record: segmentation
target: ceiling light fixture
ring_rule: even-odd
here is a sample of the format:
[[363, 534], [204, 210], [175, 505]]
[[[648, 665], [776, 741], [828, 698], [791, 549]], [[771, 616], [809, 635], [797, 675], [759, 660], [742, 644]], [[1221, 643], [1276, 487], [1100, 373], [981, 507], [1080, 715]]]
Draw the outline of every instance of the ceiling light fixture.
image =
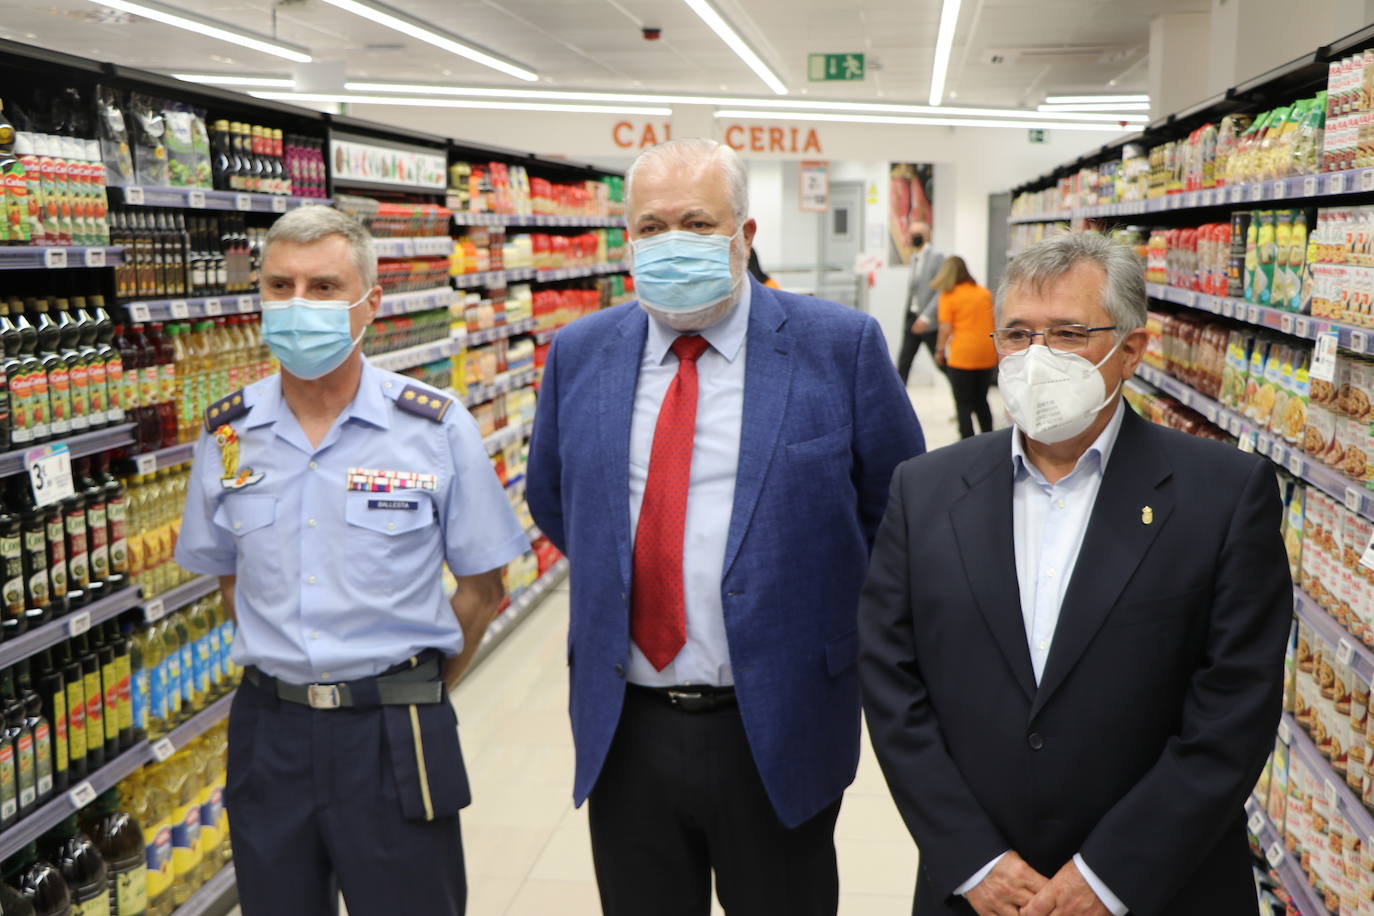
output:
[[1142, 102], [1147, 103], [1151, 100], [1148, 94], [1108, 94], [1104, 95], [1079, 95], [1047, 96], [1044, 100], [1046, 104], [1122, 103]]
[[936, 40], [929, 100], [930, 106], [939, 106], [943, 100], [947, 74], [961, 4], [961, 0], [944, 0]]
[[400, 12], [378, 3], [355, 0], [323, 0], [328, 4], [408, 36], [430, 44], [479, 64], [525, 81], [534, 82], [539, 80], [538, 74], [526, 68], [432, 28]]
[[329, 93], [309, 93], [254, 91], [248, 94], [259, 99], [294, 102], [333, 103], [411, 107], [502, 110], [574, 113], [618, 114], [666, 117], [671, 116], [673, 110], [663, 107], [616, 105], [589, 105], [423, 98], [392, 96], [375, 96]]
[[1091, 103], [1069, 104], [1055, 104], [1045, 103], [1037, 106], [1037, 111], [1050, 113], [1061, 112], [1107, 112], [1148, 111], [1150, 107], [1148, 103]]
[[290, 89], [294, 87], [294, 80], [289, 78], [248, 77], [236, 76], [218, 76], [207, 74], [196, 74], [172, 73], [173, 77], [184, 81], [200, 84], [239, 87], [270, 88], [281, 88]]
[[786, 95], [788, 91], [786, 85], [744, 40], [736, 31], [711, 5], [707, 0], [683, 0], [760, 79], [777, 95]]
[[136, 15], [157, 22], [299, 63], [312, 62], [312, 57], [305, 49], [283, 43], [178, 9], [145, 0], [134, 2], [127, 0], [91, 0], [94, 4]]
[[811, 112], [779, 113], [774, 110], [719, 110], [714, 115], [716, 119], [804, 121], [893, 125], [1015, 128], [1057, 130], [1086, 130], [1108, 132], [1121, 132], [1120, 124], [1107, 122], [1091, 123], [1064, 123], [1033, 119], [1018, 120], [939, 117], [907, 117]]

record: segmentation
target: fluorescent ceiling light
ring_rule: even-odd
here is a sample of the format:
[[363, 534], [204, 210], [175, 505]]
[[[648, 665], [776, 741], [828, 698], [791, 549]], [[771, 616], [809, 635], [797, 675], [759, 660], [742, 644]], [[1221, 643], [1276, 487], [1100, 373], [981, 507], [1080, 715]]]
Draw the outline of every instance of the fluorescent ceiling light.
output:
[[713, 8], [707, 0], [683, 0], [776, 95], [786, 95], [788, 91], [786, 86], [781, 80], [763, 61], [724, 18]]
[[299, 63], [309, 63], [313, 58], [303, 49], [255, 35], [212, 20], [205, 19], [185, 11], [142, 0], [135, 2], [128, 0], [90, 0], [98, 5], [136, 15], [151, 20]]
[[1105, 95], [1078, 95], [1048, 96], [1044, 99], [1046, 104], [1114, 103], [1149, 102], [1150, 98], [1148, 94], [1119, 94], [1113, 95], [1107, 94]]
[[467, 109], [480, 109], [574, 113], [621, 114], [666, 117], [671, 116], [673, 109], [665, 107], [614, 105], [587, 105], [423, 98], [391, 96], [375, 96], [329, 93], [308, 93], [257, 91], [248, 94], [261, 99], [292, 102], [341, 103], [392, 106]]
[[246, 77], [236, 76], [218, 76], [207, 74], [195, 74], [173, 73], [173, 77], [185, 81], [200, 84], [262, 88], [293, 88], [295, 80], [288, 78]]
[[837, 113], [804, 112], [788, 113], [760, 110], [727, 110], [715, 112], [716, 119], [728, 119], [799, 121], [926, 126], [987, 127], [1066, 130], [1087, 130], [1109, 132], [1122, 130], [1118, 124], [1103, 122], [1093, 124], [1052, 122], [1041, 119], [1014, 120], [1010, 119], [987, 119], [936, 117], [903, 117]]
[[323, 0], [331, 5], [408, 36], [425, 42], [482, 65], [522, 80], [533, 82], [540, 78], [535, 72], [457, 39], [450, 35], [437, 31], [406, 15], [377, 3], [354, 0]]
[[939, 106], [943, 99], [949, 62], [961, 4], [961, 0], [944, 0], [937, 34], [929, 99], [930, 106]]
[[1047, 103], [1037, 106], [1037, 110], [1041, 112], [1106, 112], [1129, 111], [1148, 111], [1150, 107], [1148, 103], [1090, 103], [1068, 104], [1053, 104]]

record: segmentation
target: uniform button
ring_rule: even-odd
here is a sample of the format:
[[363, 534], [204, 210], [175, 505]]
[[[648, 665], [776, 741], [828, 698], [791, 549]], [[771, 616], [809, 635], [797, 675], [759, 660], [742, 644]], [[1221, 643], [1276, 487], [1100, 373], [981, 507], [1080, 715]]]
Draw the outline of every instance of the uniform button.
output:
[[1052, 578], [1055, 576], [1055, 570], [1052, 568], [1048, 568], [1045, 573], [1047, 577]]
[[307, 579], [307, 583], [313, 585], [317, 583], [317, 580], [315, 576], [309, 576]]
[[321, 674], [322, 679], [327, 680], [331, 677], [331, 673], [327, 671], [323, 671]]
[[312, 527], [317, 527], [318, 523], [316, 519], [312, 518], [308, 520], [308, 526], [314, 528]]
[[318, 469], [318, 462], [314, 461], [310, 461], [308, 465], [309, 469], [313, 470]]
[[1065, 508], [1065, 501], [1062, 498], [1057, 500], [1056, 504], [1057, 508], [1061, 509]]
[[393, 383], [389, 381], [388, 381], [384, 383], [384, 387], [387, 389], [391, 389], [393, 387]]
[[396, 531], [396, 523], [387, 523], [387, 531]]
[[242, 527], [242, 523], [240, 522], [235, 522], [233, 526], [235, 530], [240, 530]]
[[1038, 648], [1042, 651], [1046, 650], [1048, 647], [1048, 641], [1042, 639], [1038, 644]]
[[1043, 748], [1044, 742], [1042, 736], [1037, 733], [1031, 733], [1028, 737], [1027, 741], [1029, 746], [1032, 750], [1037, 751]]
[[311, 639], [318, 639], [320, 635], [319, 631], [313, 631], [309, 634]]
[[614, 666], [614, 670], [617, 676], [622, 678], [625, 677], [625, 669], [622, 664], [618, 664]]

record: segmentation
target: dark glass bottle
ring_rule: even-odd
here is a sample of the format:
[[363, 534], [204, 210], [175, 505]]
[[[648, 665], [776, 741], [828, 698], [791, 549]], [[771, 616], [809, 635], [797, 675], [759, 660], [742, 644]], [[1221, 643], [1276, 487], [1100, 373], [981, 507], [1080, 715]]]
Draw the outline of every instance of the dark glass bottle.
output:
[[50, 318], [58, 328], [59, 334], [56, 354], [65, 366], [68, 389], [68, 398], [71, 408], [68, 418], [71, 431], [77, 433], [86, 431], [89, 427], [90, 398], [88, 369], [79, 352], [80, 329], [70, 314], [70, 300], [59, 298], [52, 303]]
[[138, 425], [140, 417], [142, 377], [141, 358], [141, 350], [137, 345], [131, 332], [133, 325], [122, 323], [114, 325], [111, 346], [117, 351], [122, 369], [122, 378], [120, 406], [124, 414], [123, 421], [135, 423], [135, 449], [143, 451]]
[[10, 311], [10, 317], [19, 336], [20, 374], [26, 381], [26, 398], [29, 405], [29, 442], [42, 441], [51, 435], [51, 408], [46, 373], [41, 362], [36, 355], [38, 342], [37, 333], [25, 312], [28, 306], [27, 301], [21, 308], [12, 300]]
[[101, 706], [104, 751], [107, 762], [119, 755], [119, 680], [115, 655], [115, 646], [109, 642], [107, 625], [103, 624], [92, 627], [87, 636], [92, 650], [96, 655], [100, 666]]
[[37, 800], [38, 805], [44, 804], [52, 797], [56, 789], [54, 734], [50, 723], [43, 712], [41, 699], [34, 683], [31, 659], [26, 659], [16, 664], [16, 685], [25, 718], [25, 725], [33, 735], [35, 752]]
[[146, 854], [142, 826], [123, 808], [120, 790], [115, 786], [101, 795], [81, 813], [82, 826], [98, 850], [106, 866], [109, 885], [108, 916], [143, 916], [148, 912]]
[[[66, 614], [69, 610], [68, 596], [69, 584], [66, 548], [66, 534], [65, 519], [61, 503], [36, 508], [44, 521], [48, 555], [49, 595], [50, 599], [48, 612], [40, 616], [30, 616], [30, 628], [51, 619]], [[27, 479], [21, 479], [21, 489], [28, 492]]]
[[25, 709], [16, 689], [12, 669], [0, 673], [0, 704], [3, 708], [4, 731], [3, 740], [13, 748], [18, 796], [18, 818], [26, 817], [35, 809], [38, 799], [36, 754], [33, 734], [26, 722]]
[[73, 642], [69, 640], [56, 647], [55, 654], [56, 670], [61, 674], [63, 682], [63, 695], [66, 707], [66, 725], [68, 736], [69, 778], [73, 784], [84, 779], [90, 769], [87, 759], [86, 712], [84, 677], [81, 664], [75, 653]]
[[218, 120], [214, 123], [211, 135], [211, 163], [213, 186], [221, 190], [232, 190], [233, 162], [230, 148], [229, 125], [228, 120]]
[[91, 315], [94, 326], [94, 339], [92, 344], [104, 369], [94, 369], [94, 373], [103, 371], [106, 388], [106, 420], [110, 423], [121, 423], [124, 418], [123, 410], [126, 385], [122, 360], [119, 350], [112, 345], [114, 334], [114, 324], [106, 308], [103, 296], [91, 296]]
[[82, 499], [84, 505], [89, 560], [90, 580], [87, 588], [92, 601], [97, 600], [110, 592], [109, 577], [108, 522], [103, 488], [92, 477], [92, 459], [84, 456], [74, 463], [74, 484]]
[[29, 319], [35, 328], [37, 339], [36, 355], [43, 368], [50, 405], [49, 435], [61, 438], [71, 433], [71, 402], [70, 383], [66, 365], [59, 355], [61, 336], [58, 326], [49, 316], [49, 302], [45, 299], [36, 299], [29, 314]]
[[126, 525], [126, 502], [125, 489], [121, 480], [110, 471], [110, 454], [106, 452], [97, 457], [99, 475], [95, 479], [103, 488], [106, 508], [110, 565], [110, 574], [107, 580], [111, 593], [128, 585], [128, 551]]
[[12, 512], [4, 502], [0, 502], [0, 564], [2, 568], [3, 590], [0, 600], [0, 638], [11, 640], [27, 630], [26, 606], [26, 581], [23, 550], [23, 538], [19, 516]]
[[7, 506], [19, 519], [20, 527], [25, 593], [24, 620], [12, 632], [16, 635], [51, 618], [52, 593], [48, 565], [47, 524], [46, 515], [35, 506], [26, 480], [16, 479], [11, 481]]
[[33, 916], [36, 912], [31, 902], [18, 891], [6, 884], [0, 884], [0, 916]]
[[86, 762], [89, 770], [96, 770], [106, 764], [103, 714], [104, 700], [101, 682], [99, 658], [92, 649], [87, 635], [83, 634], [70, 641], [82, 671], [82, 694], [85, 705]]
[[77, 329], [77, 339], [74, 346], [84, 371], [87, 396], [86, 413], [88, 428], [93, 429], [103, 427], [109, 422], [107, 413], [109, 402], [107, 384], [107, 368], [103, 358], [96, 349], [97, 323], [85, 297], [75, 297], [72, 301], [71, 317]]
[[4, 349], [4, 359], [0, 367], [6, 378], [9, 397], [9, 415], [8, 433], [12, 447], [22, 447], [31, 441], [33, 437], [31, 413], [32, 409], [32, 380], [22, 372], [21, 341], [19, 331], [10, 316], [12, 307], [18, 311], [18, 300], [0, 299], [0, 344]]
[[37, 716], [46, 721], [51, 730], [53, 785], [54, 792], [64, 792], [70, 784], [68, 718], [64, 683], [61, 670], [55, 666], [51, 649], [45, 649], [34, 659], [33, 680], [34, 697], [38, 704], [35, 711], [34, 700], [26, 699], [26, 710], [31, 718]]
[[0, 315], [0, 451], [10, 450], [13, 443], [13, 399], [11, 393], [11, 377], [7, 371], [9, 350], [11, 343], [17, 347], [18, 340], [11, 334], [3, 334], [3, 325], [8, 322], [8, 318]]
[[109, 887], [106, 865], [95, 845], [79, 828], [76, 814], [71, 814], [40, 839], [40, 850], [45, 860], [59, 869], [69, 888], [74, 914], [101, 912], [101, 907], [108, 899]]
[[74, 479], [74, 487], [77, 491], [56, 506], [64, 525], [67, 593], [66, 597], [68, 611], [85, 606], [94, 598], [89, 565], [89, 538], [87, 525], [85, 501]]
[[35, 916], [71, 916], [72, 912], [70, 891], [59, 869], [45, 862], [39, 861], [36, 844], [28, 843], [6, 863], [4, 871], [6, 882], [17, 890], [32, 905]]

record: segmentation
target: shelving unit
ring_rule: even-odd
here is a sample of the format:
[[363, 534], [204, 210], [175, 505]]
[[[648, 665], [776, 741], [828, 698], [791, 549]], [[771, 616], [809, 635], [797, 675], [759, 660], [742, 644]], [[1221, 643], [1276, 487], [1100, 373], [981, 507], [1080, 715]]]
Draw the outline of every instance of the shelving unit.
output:
[[454, 302], [454, 291], [450, 286], [446, 285], [423, 290], [407, 292], [384, 294], [378, 311], [378, 317], [386, 317], [448, 307]]
[[1257, 839], [1267, 861], [1278, 875], [1285, 888], [1293, 898], [1303, 916], [1325, 916], [1327, 910], [1316, 899], [1298, 860], [1287, 853], [1282, 839], [1262, 803], [1253, 796], [1246, 801], [1245, 809], [1248, 816], [1248, 828]]
[[484, 438], [483, 443], [489, 456], [493, 455], [512, 444], [525, 438], [533, 428], [533, 422], [519, 423], [500, 429]]
[[332, 200], [326, 199], [239, 192], [207, 189], [147, 186], [108, 187], [111, 205], [175, 208], [264, 213], [284, 213], [291, 209], [309, 205], [332, 206]]
[[235, 295], [210, 297], [131, 301], [125, 304], [131, 320], [136, 323], [159, 321], [212, 318], [226, 315], [256, 313], [260, 310], [260, 298], [256, 295]]
[[452, 279], [457, 289], [467, 289], [489, 287], [502, 288], [509, 283], [527, 281], [547, 283], [601, 276], [616, 273], [628, 272], [629, 268], [625, 261], [605, 264], [544, 270], [536, 270], [532, 268], [517, 268], [460, 275]]
[[440, 236], [389, 238], [374, 238], [374, 244], [378, 259], [447, 256], [452, 253], [453, 241], [448, 235]]
[[470, 408], [500, 395], [532, 384], [536, 375], [536, 369], [530, 368], [511, 373], [489, 385], [477, 385], [471, 387], [459, 397], [464, 406]]
[[121, 264], [123, 260], [123, 249], [119, 247], [41, 246], [15, 246], [11, 247], [0, 247], [0, 270], [99, 268]]
[[1254, 325], [1309, 340], [1315, 340], [1332, 331], [1338, 332], [1340, 348], [1363, 354], [1370, 352], [1370, 336], [1374, 334], [1374, 329], [1333, 321], [1256, 304], [1240, 299], [1222, 297], [1160, 284], [1147, 283], [1147, 292], [1150, 297]]
[[47, 648], [51, 647], [138, 606], [141, 600], [137, 588], [125, 588], [74, 612], [70, 613], [30, 630], [19, 637], [0, 644], [0, 668], [6, 668]]
[[46, 443], [32, 444], [0, 454], [0, 477], [12, 475], [24, 470], [24, 456], [27, 451], [45, 444], [65, 443], [68, 447], [71, 457], [75, 458], [87, 456], [112, 449], [127, 446], [133, 443], [133, 423], [124, 423], [66, 437]]
[[561, 559], [533, 584], [519, 594], [491, 625], [485, 634], [472, 663], [474, 667], [483, 660], [509, 635], [513, 628], [525, 619], [544, 597], [566, 578], [569, 568], [567, 559]]
[[464, 345], [470, 347], [492, 342], [520, 334], [528, 333], [533, 330], [536, 321], [532, 318], [515, 320], [507, 324], [491, 328], [469, 331], [464, 336]]
[[557, 227], [592, 228], [623, 228], [625, 223], [622, 217], [590, 217], [532, 214], [523, 215], [461, 212], [455, 205], [459, 203], [456, 199], [448, 198], [448, 206], [455, 211], [453, 217], [454, 225], [460, 227], [499, 227], [522, 228]]

